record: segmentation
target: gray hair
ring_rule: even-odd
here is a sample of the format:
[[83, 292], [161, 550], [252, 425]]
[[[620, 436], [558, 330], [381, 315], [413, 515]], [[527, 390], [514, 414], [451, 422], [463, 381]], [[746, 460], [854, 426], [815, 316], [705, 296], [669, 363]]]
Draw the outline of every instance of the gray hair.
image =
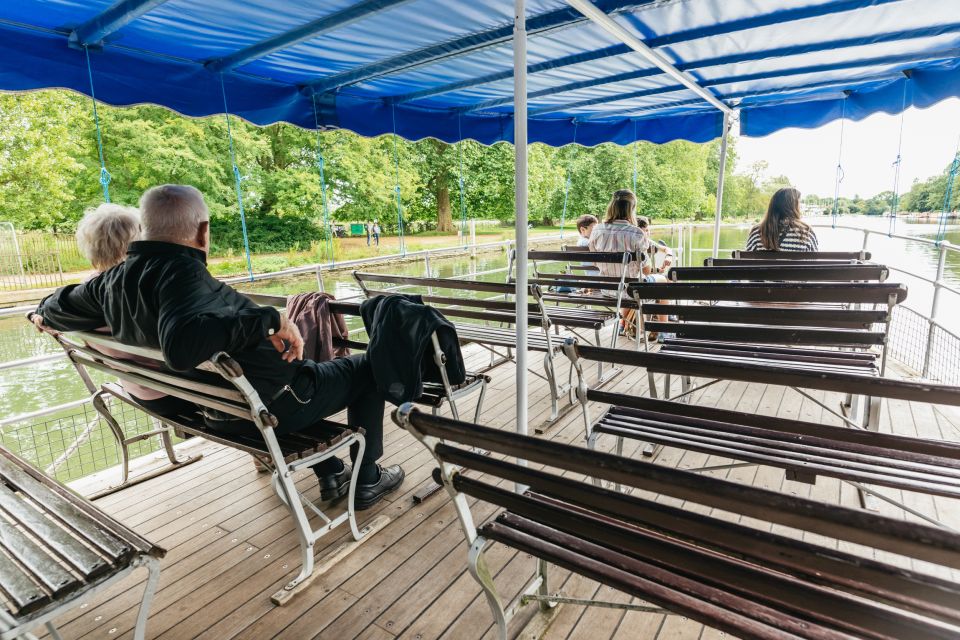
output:
[[129, 243], [136, 239], [140, 232], [140, 221], [138, 212], [135, 208], [108, 203], [86, 211], [77, 228], [76, 239], [82, 253], [98, 271], [104, 271], [124, 261]]
[[183, 243], [195, 239], [199, 225], [209, 220], [209, 211], [199, 190], [191, 186], [166, 184], [154, 187], [146, 191], [140, 201], [143, 240], [150, 240]]

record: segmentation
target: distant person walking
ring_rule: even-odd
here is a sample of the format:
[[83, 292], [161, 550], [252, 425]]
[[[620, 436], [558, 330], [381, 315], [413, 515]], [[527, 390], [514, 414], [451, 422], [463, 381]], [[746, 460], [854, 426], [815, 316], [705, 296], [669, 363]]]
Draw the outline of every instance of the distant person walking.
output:
[[371, 245], [371, 238], [373, 225], [371, 221], [367, 221], [364, 225], [366, 233], [366, 243], [368, 247]]
[[746, 251], [793, 251], [812, 252], [819, 251], [817, 236], [812, 228], [801, 220], [800, 201], [800, 192], [793, 188], [782, 188], [772, 195], [766, 214], [760, 223], [751, 229], [746, 245]]
[[374, 221], [372, 229], [373, 235], [374, 240], [377, 247], [379, 246], [380, 235], [381, 233], [381, 229], [378, 221]]

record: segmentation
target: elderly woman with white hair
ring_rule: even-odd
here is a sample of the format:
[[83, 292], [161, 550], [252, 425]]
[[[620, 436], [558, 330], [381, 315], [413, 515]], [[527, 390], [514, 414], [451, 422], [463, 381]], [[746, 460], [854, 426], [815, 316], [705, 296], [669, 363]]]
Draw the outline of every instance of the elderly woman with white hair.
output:
[[[141, 229], [140, 213], [136, 208], [112, 203], [105, 203], [86, 211], [77, 228], [76, 239], [81, 252], [94, 268], [93, 278], [125, 261], [129, 244], [139, 238]], [[193, 414], [198, 409], [191, 403], [125, 380], [122, 384], [125, 391], [136, 399], [139, 403], [161, 415], [172, 417], [178, 415]], [[130, 358], [127, 354], [98, 345], [89, 345], [106, 355], [124, 359]], [[103, 333], [111, 333], [108, 326], [97, 331]]]

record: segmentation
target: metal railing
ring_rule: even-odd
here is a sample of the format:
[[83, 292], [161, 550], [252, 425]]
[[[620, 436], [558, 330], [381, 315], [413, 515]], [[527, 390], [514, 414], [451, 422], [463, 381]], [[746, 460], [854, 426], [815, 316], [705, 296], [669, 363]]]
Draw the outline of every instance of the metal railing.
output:
[[[0, 442], [63, 481], [72, 481], [91, 472], [118, 463], [119, 457], [108, 428], [91, 409], [86, 397], [50, 407], [7, 417], [0, 416]], [[929, 315], [910, 307], [898, 306], [894, 313], [890, 342], [891, 356], [924, 377], [960, 385], [960, 338], [954, 330], [944, 326], [938, 314], [943, 293], [960, 295], [959, 289], [944, 281], [946, 255], [952, 251], [960, 251], [960, 247], [911, 236], [882, 233], [857, 227], [836, 227], [863, 233], [863, 246], [867, 249], [871, 235], [883, 235], [904, 241], [931, 244], [939, 248], [939, 260], [935, 277], [931, 278], [888, 265], [894, 271], [905, 273], [933, 287], [933, 297]], [[318, 290], [324, 290], [324, 276], [333, 272], [422, 260], [426, 275], [434, 275], [431, 260], [455, 258], [501, 248], [508, 250], [514, 245], [512, 240], [433, 249], [327, 264], [317, 264], [264, 274], [254, 274], [253, 281], [258, 282], [316, 273]], [[693, 245], [697, 224], [656, 225], [653, 230], [663, 237], [668, 231], [679, 265], [692, 260], [700, 253], [711, 253], [712, 249], [699, 249]], [[45, 366], [65, 356], [51, 344], [51, 350], [26, 358], [9, 358], [17, 345], [1, 345], [7, 359], [0, 361], [0, 372], [30, 367]], [[125, 406], [116, 417], [130, 434], [152, 428], [147, 415]], [[476, 278], [506, 272], [507, 266], [468, 272], [456, 277]], [[160, 446], [151, 439], [139, 443], [139, 454], [145, 455], [158, 450]], [[0, 310], [0, 316], [23, 316], [32, 305]], [[557, 242], [561, 239], [559, 234], [532, 238], [537, 243]], [[238, 277], [223, 280], [232, 284], [250, 283], [250, 277]], [[351, 328], [351, 334], [364, 332], [361, 326]], [[746, 227], [739, 224], [726, 224], [725, 229]]]

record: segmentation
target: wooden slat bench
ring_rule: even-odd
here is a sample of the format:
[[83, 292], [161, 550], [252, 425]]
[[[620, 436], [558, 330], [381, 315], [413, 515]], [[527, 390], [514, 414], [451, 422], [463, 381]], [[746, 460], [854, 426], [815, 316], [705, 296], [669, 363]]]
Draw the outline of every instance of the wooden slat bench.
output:
[[[301, 547], [301, 571], [272, 597], [274, 604], [283, 605], [390, 521], [386, 515], [377, 515], [361, 528], [357, 525], [354, 507], [354, 494], [359, 465], [354, 466], [345, 512], [331, 518], [300, 493], [294, 481], [294, 472], [311, 468], [323, 460], [346, 453], [352, 445], [358, 447], [358, 459], [362, 456], [364, 445], [363, 430], [323, 420], [312, 431], [277, 435], [278, 420], [268, 409], [248, 380], [238, 363], [222, 351], [188, 375], [168, 370], [163, 365], [163, 355], [158, 350], [121, 344], [107, 335], [88, 333], [67, 334], [51, 332], [65, 349], [69, 358], [82, 374], [89, 377], [89, 370], [95, 370], [192, 403], [198, 407], [199, 413], [185, 416], [160, 416], [140, 404], [117, 383], [104, 383], [94, 395], [99, 401], [94, 406], [104, 419], [120, 428], [103, 399], [108, 396], [134, 407], [180, 431], [249, 453], [272, 472], [273, 487], [294, 521]], [[354, 539], [341, 545], [315, 565], [314, 546], [321, 536], [347, 522]], [[211, 428], [200, 412], [219, 421], [232, 421], [232, 427], [250, 426], [229, 430]], [[106, 347], [113, 352], [123, 354], [122, 358], [105, 355], [88, 344]], [[307, 509], [323, 522], [315, 529], [310, 522]]]
[[[429, 415], [404, 404], [393, 418], [431, 450], [440, 467], [435, 473], [451, 495], [469, 548], [467, 567], [482, 589], [497, 625], [499, 639], [507, 640], [509, 621], [523, 605], [536, 602], [545, 613], [562, 602], [675, 613], [744, 639], [908, 638], [912, 640], [955, 638], [960, 631], [960, 584], [865, 555], [877, 550], [952, 568], [960, 568], [960, 536], [956, 533], [604, 453]], [[504, 605], [485, 560], [485, 550], [492, 541], [534, 556], [538, 561], [535, 574], [514, 602]], [[615, 604], [570, 598], [549, 591], [547, 564], [554, 564], [644, 601], [638, 604]], [[751, 526], [596, 486], [582, 476], [666, 496], [797, 530], [793, 537], [770, 532], [768, 526]], [[471, 514], [468, 496], [504, 509], [478, 528]], [[807, 532], [866, 547], [861, 554], [802, 541]], [[482, 480], [464, 476], [455, 466], [486, 474]], [[511, 462], [514, 457], [545, 466], [543, 470]], [[517, 483], [519, 491], [498, 487], [501, 480]], [[491, 456], [478, 456], [467, 447], [484, 447]]]
[[[749, 363], [753, 361], [843, 372], [860, 372], [871, 375], [885, 375], [888, 334], [894, 306], [907, 298], [906, 286], [894, 283], [862, 282], [741, 282], [729, 283], [669, 282], [665, 283], [632, 283], [628, 290], [641, 312], [637, 313], [638, 331], [641, 335], [647, 330], [674, 335], [663, 340], [661, 352], [683, 353], [689, 356]], [[877, 403], [865, 399], [861, 402], [848, 397], [847, 402], [855, 421], [862, 403], [864, 423], [873, 428], [878, 424]], [[644, 317], [670, 315], [676, 320], [646, 321]], [[669, 398], [670, 377], [665, 377], [664, 397]], [[682, 378], [682, 393], [689, 393], [689, 379]], [[651, 303], [649, 299], [668, 300], [674, 304]]]
[[159, 560], [166, 553], [163, 549], [151, 543], [8, 451], [0, 447], [0, 601], [0, 639], [30, 638], [34, 629], [44, 624], [52, 637], [59, 638], [54, 621], [60, 614], [79, 604], [80, 600], [123, 578], [139, 567], [147, 568], [148, 576], [134, 632], [135, 640], [143, 640], [151, 601], [157, 586], [160, 572]]
[[[531, 372], [547, 381], [551, 395], [551, 412], [546, 423], [554, 423], [561, 414], [560, 399], [569, 396], [568, 408], [573, 406], [572, 388], [569, 375], [566, 384], [561, 383], [556, 373], [555, 363], [561, 352], [563, 336], [553, 333], [558, 326], [574, 331], [578, 328], [594, 331], [596, 343], [600, 342], [600, 329], [613, 316], [608, 313], [599, 314], [580, 309], [545, 306], [540, 288], [533, 283], [528, 291], [533, 301], [528, 312], [528, 324], [540, 328], [535, 332], [528, 332], [527, 350], [542, 353], [544, 374], [531, 370]], [[512, 351], [516, 348], [515, 313], [503, 304], [514, 306], [513, 302], [505, 300], [480, 300], [440, 297], [443, 301], [454, 300], [436, 308], [447, 317], [474, 320], [481, 322], [455, 322], [458, 337], [463, 344], [476, 344], [491, 352], [491, 360], [485, 372], [513, 359]], [[419, 277], [374, 273], [354, 272], [354, 277], [367, 297], [400, 292], [399, 287], [414, 287], [427, 288], [429, 292], [424, 298], [425, 302], [439, 299], [431, 293], [433, 289], [489, 293], [507, 297], [515, 294], [515, 285], [501, 283], [460, 279]], [[371, 289], [370, 283], [390, 285], [390, 289]], [[604, 377], [602, 369], [598, 367], [598, 379], [605, 381], [613, 377], [609, 374]], [[611, 373], [619, 373], [619, 368]]]

